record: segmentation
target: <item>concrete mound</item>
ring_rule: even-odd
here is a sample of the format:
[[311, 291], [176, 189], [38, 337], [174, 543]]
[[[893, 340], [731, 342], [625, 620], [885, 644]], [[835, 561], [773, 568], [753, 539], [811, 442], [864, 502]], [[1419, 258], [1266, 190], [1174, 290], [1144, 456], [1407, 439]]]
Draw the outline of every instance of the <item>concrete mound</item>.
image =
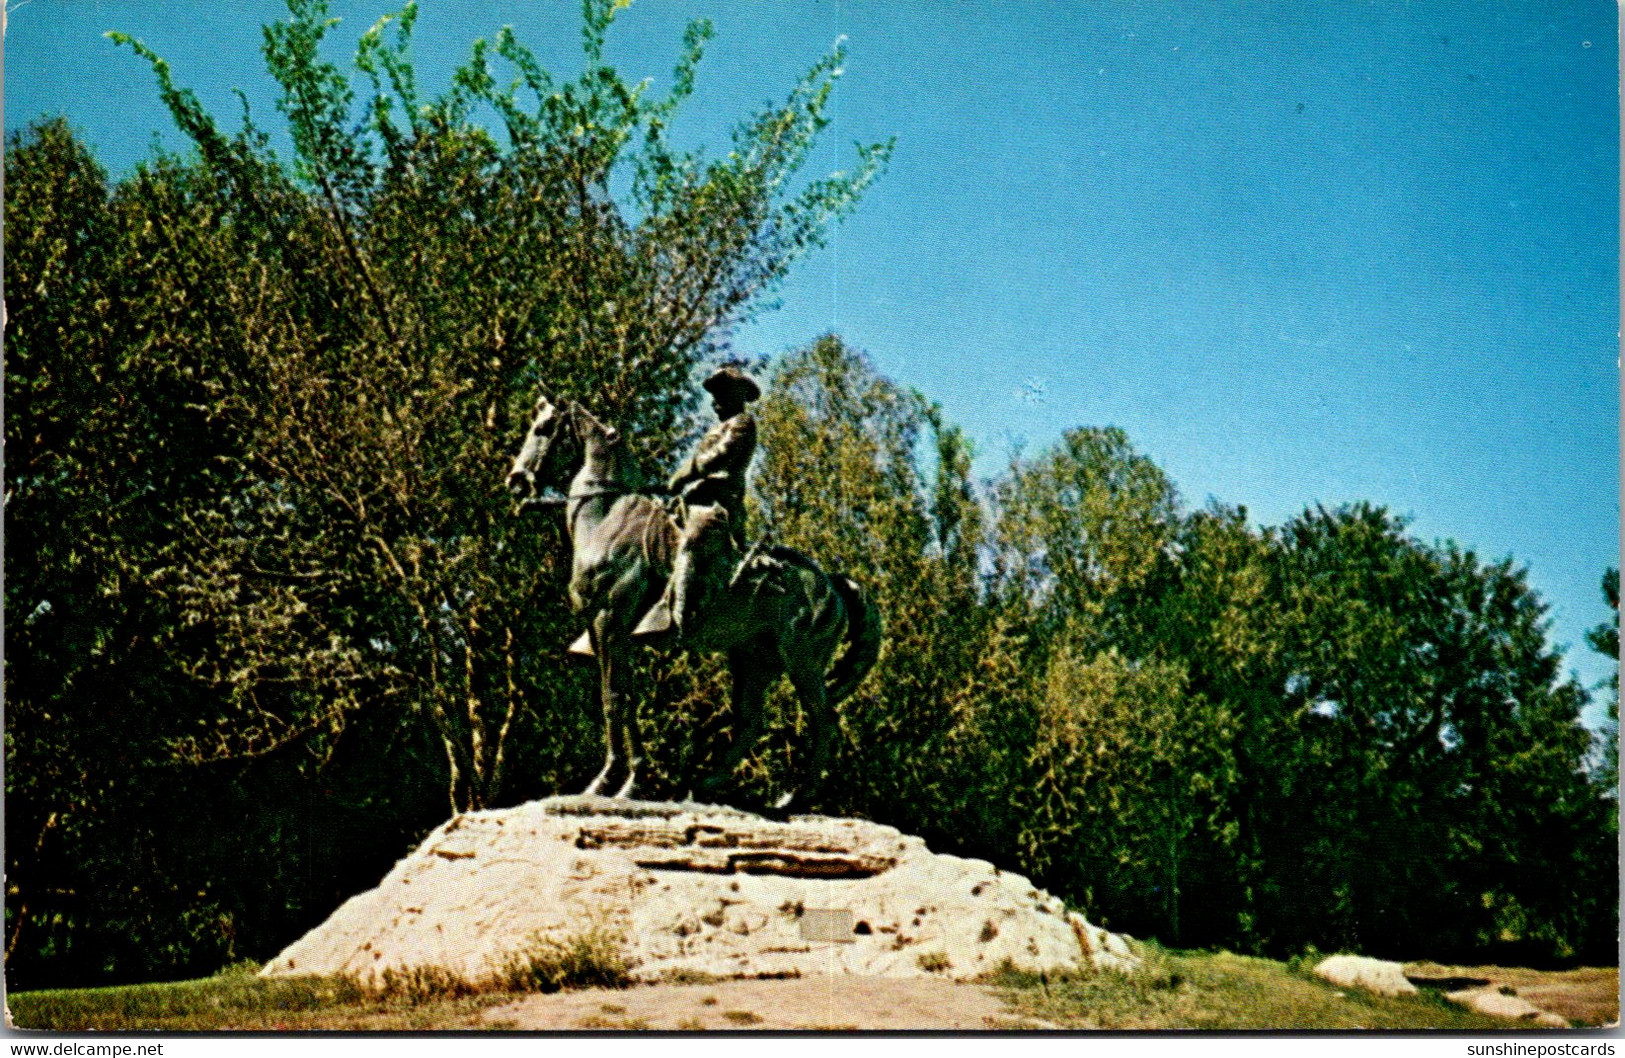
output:
[[344, 975], [367, 984], [424, 971], [476, 982], [492, 977], [506, 962], [542, 943], [595, 934], [615, 938], [637, 981], [679, 980], [696, 975], [735, 978], [844, 974], [878, 977], [940, 976], [964, 981], [1007, 963], [1031, 972], [1130, 968], [1138, 962], [1126, 939], [1097, 928], [1025, 879], [983, 861], [931, 853], [921, 839], [862, 820], [801, 816], [782, 823], [726, 807], [585, 797], [554, 797], [513, 808], [460, 814], [435, 831], [372, 890], [356, 896], [263, 968], [262, 976]]
[[1314, 973], [1339, 987], [1361, 988], [1385, 996], [1416, 995], [1419, 990], [1405, 977], [1403, 964], [1358, 955], [1335, 955], [1327, 958], [1314, 967]]
[[1566, 1019], [1543, 1010], [1526, 1000], [1514, 994], [1506, 994], [1496, 991], [1468, 989], [1447, 994], [1449, 1000], [1489, 1016], [1528, 1021], [1545, 1028], [1567, 1028], [1571, 1025]]

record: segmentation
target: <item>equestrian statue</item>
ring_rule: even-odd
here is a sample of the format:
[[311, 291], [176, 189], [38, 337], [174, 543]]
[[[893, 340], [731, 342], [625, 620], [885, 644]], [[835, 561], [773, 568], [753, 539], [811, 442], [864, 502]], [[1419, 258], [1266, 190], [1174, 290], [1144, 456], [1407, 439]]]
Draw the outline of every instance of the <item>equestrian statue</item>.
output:
[[811, 749], [797, 756], [796, 774], [775, 809], [816, 800], [827, 771], [835, 726], [834, 707], [854, 690], [879, 656], [881, 616], [861, 586], [844, 575], [827, 573], [797, 549], [759, 542], [747, 547], [744, 478], [755, 450], [756, 424], [745, 407], [759, 395], [757, 384], [735, 365], [726, 365], [705, 380], [719, 421], [666, 483], [671, 504], [644, 483], [619, 432], [570, 399], [556, 403], [543, 395], [506, 482], [522, 505], [559, 503], [542, 498], [544, 490], [560, 488], [573, 558], [568, 600], [588, 626], [570, 652], [592, 655], [598, 663], [605, 728], [605, 761], [586, 793], [631, 796], [643, 754], [635, 711], [619, 690], [618, 667], [627, 664], [634, 640], [673, 634], [686, 649], [724, 652], [728, 659], [735, 724], [733, 743], [717, 768], [697, 783], [695, 796], [716, 796], [761, 735], [765, 693], [782, 676], [789, 676], [807, 721]]

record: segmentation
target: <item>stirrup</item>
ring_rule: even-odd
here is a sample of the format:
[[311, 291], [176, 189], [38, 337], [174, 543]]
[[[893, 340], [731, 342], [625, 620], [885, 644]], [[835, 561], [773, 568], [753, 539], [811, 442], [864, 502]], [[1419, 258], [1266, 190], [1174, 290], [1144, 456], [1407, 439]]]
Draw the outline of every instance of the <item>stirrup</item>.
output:
[[632, 639], [637, 640], [651, 637], [675, 629], [675, 624], [667, 597], [664, 593], [659, 600], [648, 610], [631, 634]]

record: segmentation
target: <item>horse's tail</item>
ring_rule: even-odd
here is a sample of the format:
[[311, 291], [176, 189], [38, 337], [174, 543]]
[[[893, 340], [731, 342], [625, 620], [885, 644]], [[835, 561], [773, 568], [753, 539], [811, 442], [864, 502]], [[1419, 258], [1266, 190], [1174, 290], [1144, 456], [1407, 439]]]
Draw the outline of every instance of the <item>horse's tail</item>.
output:
[[826, 681], [826, 700], [831, 707], [850, 695], [877, 661], [882, 640], [882, 618], [879, 610], [870, 600], [866, 591], [853, 580], [843, 574], [830, 574], [830, 580], [847, 613], [847, 647], [835, 664]]

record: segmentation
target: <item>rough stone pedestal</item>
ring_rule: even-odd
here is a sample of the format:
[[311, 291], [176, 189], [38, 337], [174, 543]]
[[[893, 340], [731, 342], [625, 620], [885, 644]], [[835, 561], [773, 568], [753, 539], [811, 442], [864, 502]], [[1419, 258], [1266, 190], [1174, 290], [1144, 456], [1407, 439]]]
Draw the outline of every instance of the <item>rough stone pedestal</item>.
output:
[[375, 984], [386, 974], [426, 970], [476, 983], [543, 937], [558, 940], [593, 932], [616, 936], [637, 980], [658, 981], [692, 976], [759, 977], [841, 974], [884, 977], [935, 975], [968, 980], [1008, 962], [1024, 970], [1051, 972], [1089, 968], [1127, 969], [1138, 961], [1126, 940], [1096, 927], [1026, 880], [983, 861], [931, 853], [922, 840], [868, 821], [807, 816], [778, 822], [726, 807], [557, 796], [514, 808], [461, 814], [442, 826], [370, 891], [356, 896], [266, 966], [262, 975], [336, 974]]

